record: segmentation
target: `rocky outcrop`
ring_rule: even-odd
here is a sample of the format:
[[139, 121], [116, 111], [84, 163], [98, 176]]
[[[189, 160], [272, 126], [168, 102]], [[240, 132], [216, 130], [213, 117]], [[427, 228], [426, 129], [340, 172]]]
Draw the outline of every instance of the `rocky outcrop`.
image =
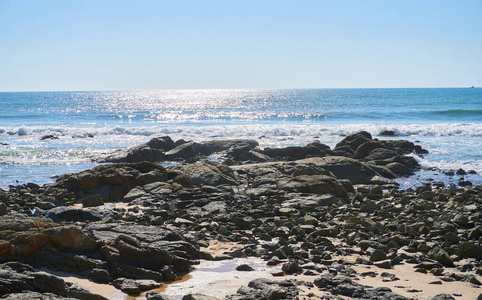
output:
[[258, 142], [253, 140], [216, 140], [199, 143], [195, 142], [187, 142], [183, 140], [179, 140], [175, 142], [169, 136], [154, 138], [145, 144], [126, 150], [120, 150], [100, 160], [103, 162], [126, 163], [132, 163], [144, 161], [156, 162], [163, 161], [183, 161], [193, 159], [197, 157], [206, 157], [214, 153], [225, 153], [229, 151], [236, 153], [248, 152], [254, 149], [258, 146]]
[[[184, 163], [164, 168], [153, 162], [123, 163], [99, 166], [82, 172], [60, 176], [54, 184], [42, 186], [27, 184], [0, 191], [0, 263], [7, 263], [0, 270], [0, 295], [20, 295], [13, 278], [28, 283], [48, 279], [50, 286], [24, 289], [48, 297], [66, 297], [83, 298], [83, 291], [43, 274], [31, 274], [33, 268], [45, 267], [84, 276], [95, 282], [110, 284], [130, 294], [158, 286], [160, 281], [170, 281], [189, 271], [199, 258], [215, 260], [249, 256], [256, 256], [266, 260], [267, 264], [284, 266], [274, 276], [297, 274], [317, 278], [311, 286], [330, 293], [325, 299], [335, 299], [339, 296], [364, 299], [405, 299], [385, 288], [370, 288], [356, 283], [355, 277], [378, 275], [355, 274], [351, 266], [353, 260], [342, 260], [345, 255], [357, 255], [356, 264], [365, 264], [386, 271], [403, 262], [408, 263], [418, 272], [433, 274], [445, 280], [458, 280], [480, 285], [482, 250], [480, 243], [482, 228], [480, 209], [482, 186], [443, 188], [435, 184], [401, 191], [388, 179], [411, 174], [418, 165], [409, 153], [422, 153], [421, 149], [407, 141], [379, 141], [363, 132], [345, 138], [334, 149], [317, 142], [301, 147], [259, 150], [256, 142], [243, 140], [196, 143], [181, 141], [175, 142], [167, 138], [154, 139], [142, 147], [160, 149], [162, 156], [184, 157]], [[298, 281], [282, 281], [256, 280], [226, 299], [266, 299], [306, 297], [298, 287], [306, 284]], [[235, 244], [236, 248], [217, 254], [206, 251], [211, 242]], [[222, 152], [226, 159], [223, 163], [208, 161], [190, 162], [193, 157], [204, 156]], [[27, 267], [13, 267], [14, 261]], [[388, 280], [396, 280], [386, 274], [381, 276]]]
[[49, 300], [64, 299], [79, 299], [106, 300], [106, 298], [88, 291], [76, 285], [70, 283], [66, 283], [63, 279], [48, 273], [41, 271], [35, 271], [31, 266], [16, 262], [10, 262], [8, 263], [0, 264], [0, 295], [6, 295], [1, 299], [45, 299]]
[[114, 201], [120, 201], [132, 188], [155, 182], [163, 181], [167, 181], [167, 174], [165, 168], [159, 165], [148, 162], [138, 162], [140, 163], [109, 165], [101, 165], [89, 170], [74, 174], [66, 174], [58, 177], [55, 183], [46, 190], [45, 194], [57, 198], [61, 198], [69, 204], [84, 200], [85, 198], [100, 197], [103, 202]]

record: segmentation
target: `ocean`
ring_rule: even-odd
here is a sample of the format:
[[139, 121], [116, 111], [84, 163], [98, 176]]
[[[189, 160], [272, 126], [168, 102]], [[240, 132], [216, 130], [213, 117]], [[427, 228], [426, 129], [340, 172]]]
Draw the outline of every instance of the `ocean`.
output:
[[[387, 139], [405, 139], [419, 144], [431, 152], [423, 157], [415, 157], [424, 168], [414, 176], [397, 180], [403, 188], [419, 185], [430, 178], [446, 184], [458, 182], [459, 176], [449, 177], [433, 169], [448, 170], [473, 170], [478, 173], [466, 175], [465, 179], [482, 185], [482, 88], [421, 88], [417, 89], [311, 89], [269, 90], [188, 90], [77, 92], [0, 92], [0, 188], [31, 182], [41, 184], [53, 182], [56, 175], [84, 170], [95, 166], [94, 158], [119, 149], [124, 149], [144, 143], [154, 137], [168, 135], [175, 139], [202, 141], [216, 139], [250, 138], [258, 140], [261, 147], [279, 147], [293, 145], [303, 145], [316, 139], [332, 147], [346, 135], [362, 130], [370, 132], [374, 138]], [[380, 137], [379, 133], [385, 130], [394, 130], [397, 137]], [[40, 140], [48, 134], [59, 138], [51, 140]]]

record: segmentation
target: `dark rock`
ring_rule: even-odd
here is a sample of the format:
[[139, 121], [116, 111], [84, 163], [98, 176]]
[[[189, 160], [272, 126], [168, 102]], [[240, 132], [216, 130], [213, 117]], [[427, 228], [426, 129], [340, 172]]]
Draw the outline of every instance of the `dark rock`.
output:
[[182, 175], [187, 177], [192, 185], [200, 187], [205, 185], [212, 186], [217, 186], [225, 184], [232, 185], [237, 185], [237, 179], [235, 174], [231, 168], [225, 165], [213, 162], [208, 163], [199, 163], [187, 165], [175, 166], [169, 168], [170, 172], [175, 172]]
[[393, 130], [384, 130], [380, 132], [379, 135], [381, 136], [385, 136], [392, 137], [397, 135], [395, 131]]
[[299, 265], [297, 261], [291, 261], [291, 262], [283, 264], [282, 269], [285, 274], [298, 274], [302, 273], [302, 269]]
[[253, 271], [254, 269], [250, 266], [246, 264], [243, 264], [236, 267], [237, 272], [238, 271]]
[[72, 136], [72, 138], [94, 138], [94, 135], [92, 134], [88, 134], [89, 133], [85, 134], [81, 134]]
[[449, 294], [438, 294], [434, 296], [428, 298], [427, 300], [455, 300], [455, 298]]
[[218, 298], [211, 296], [206, 295], [204, 294], [197, 293], [193, 294], [184, 295], [181, 300], [218, 300]]
[[442, 249], [438, 247], [436, 247], [434, 248], [428, 252], [428, 256], [432, 259], [433, 259], [439, 262], [443, 265], [447, 267], [453, 267], [453, 262], [448, 253]]
[[22, 292], [20, 293], [11, 293], [6, 295], [2, 297], [2, 299], [7, 300], [32, 300], [36, 299], [43, 300], [74, 300], [79, 298], [67, 298], [62, 296], [58, 296], [54, 294], [50, 293], [27, 292]]
[[393, 268], [392, 267], [392, 263], [390, 259], [386, 259], [388, 260], [383, 260], [374, 262], [374, 265], [380, 268], [389, 269]]
[[88, 278], [95, 282], [102, 283], [109, 283], [113, 281], [113, 279], [111, 275], [105, 270], [104, 269], [94, 268], [90, 273]]
[[189, 142], [184, 144], [179, 145], [165, 153], [165, 156], [166, 160], [188, 159], [193, 157], [196, 156], [197, 152], [195, 147], [197, 147], [197, 144], [193, 142]]
[[104, 205], [104, 203], [101, 198], [100, 195], [96, 194], [95, 195], [89, 196], [85, 198], [82, 199], [82, 206], [85, 207], [92, 207]]
[[72, 284], [66, 288], [66, 297], [69, 297], [77, 299], [88, 300], [106, 300], [108, 299], [100, 295], [91, 293], [91, 292], [83, 288], [76, 284]]
[[56, 207], [46, 212], [46, 217], [51, 219], [56, 222], [67, 221], [73, 222], [78, 221], [99, 221], [105, 218], [109, 218], [114, 217], [113, 213], [110, 209], [104, 208], [93, 207], [93, 208], [82, 209], [71, 207]]
[[59, 139], [59, 137], [52, 135], [47, 135], [43, 136], [39, 139], [42, 140], [55, 140]]
[[146, 295], [146, 299], [149, 300], [170, 300], [170, 299], [163, 295], [155, 292], [147, 292]]

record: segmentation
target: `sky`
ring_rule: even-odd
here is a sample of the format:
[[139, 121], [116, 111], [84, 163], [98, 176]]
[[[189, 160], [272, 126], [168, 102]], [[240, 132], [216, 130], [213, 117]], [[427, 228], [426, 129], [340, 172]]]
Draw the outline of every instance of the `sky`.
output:
[[173, 89], [322, 88], [464, 87], [482, 85], [482, 0], [445, 1], [441, 0], [348, 0], [344, 1], [300, 0], [285, 1], [281, 0], [158, 1], [88, 0], [0, 0], [0, 91], [65, 91]]

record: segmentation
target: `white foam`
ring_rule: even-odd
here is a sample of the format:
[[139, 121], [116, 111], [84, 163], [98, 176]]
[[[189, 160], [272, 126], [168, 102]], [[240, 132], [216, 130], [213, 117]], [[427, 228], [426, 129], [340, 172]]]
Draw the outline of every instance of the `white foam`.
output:
[[[419, 161], [424, 168], [455, 169], [462, 167], [467, 170], [475, 170], [482, 175], [482, 138], [482, 124], [477, 123], [457, 124], [324, 124], [307, 122], [302, 124], [280, 123], [275, 124], [265, 123], [244, 123], [240, 124], [222, 123], [211, 123], [207, 126], [203, 123], [183, 123], [179, 124], [155, 123], [139, 126], [132, 124], [123, 124], [98, 126], [94, 124], [80, 124], [76, 126], [34, 126], [0, 127], [0, 136], [3, 143], [8, 143], [8, 146], [0, 146], [0, 165], [22, 166], [35, 165], [58, 165], [60, 170], [63, 166], [90, 163], [92, 157], [97, 157], [117, 149], [126, 149], [146, 142], [154, 137], [168, 135], [174, 140], [181, 139], [199, 142], [215, 139], [255, 139], [260, 143], [260, 147], [281, 147], [306, 144], [317, 139], [333, 148], [344, 136], [363, 130], [370, 132], [374, 138], [387, 139], [406, 139], [416, 143], [429, 150], [430, 154]], [[391, 137], [379, 137], [378, 134], [385, 130], [393, 130], [399, 136]], [[39, 140], [44, 135], [59, 136], [58, 140]], [[95, 138], [71, 138], [75, 135], [91, 134]], [[4, 170], [0, 170], [0, 175]]]

